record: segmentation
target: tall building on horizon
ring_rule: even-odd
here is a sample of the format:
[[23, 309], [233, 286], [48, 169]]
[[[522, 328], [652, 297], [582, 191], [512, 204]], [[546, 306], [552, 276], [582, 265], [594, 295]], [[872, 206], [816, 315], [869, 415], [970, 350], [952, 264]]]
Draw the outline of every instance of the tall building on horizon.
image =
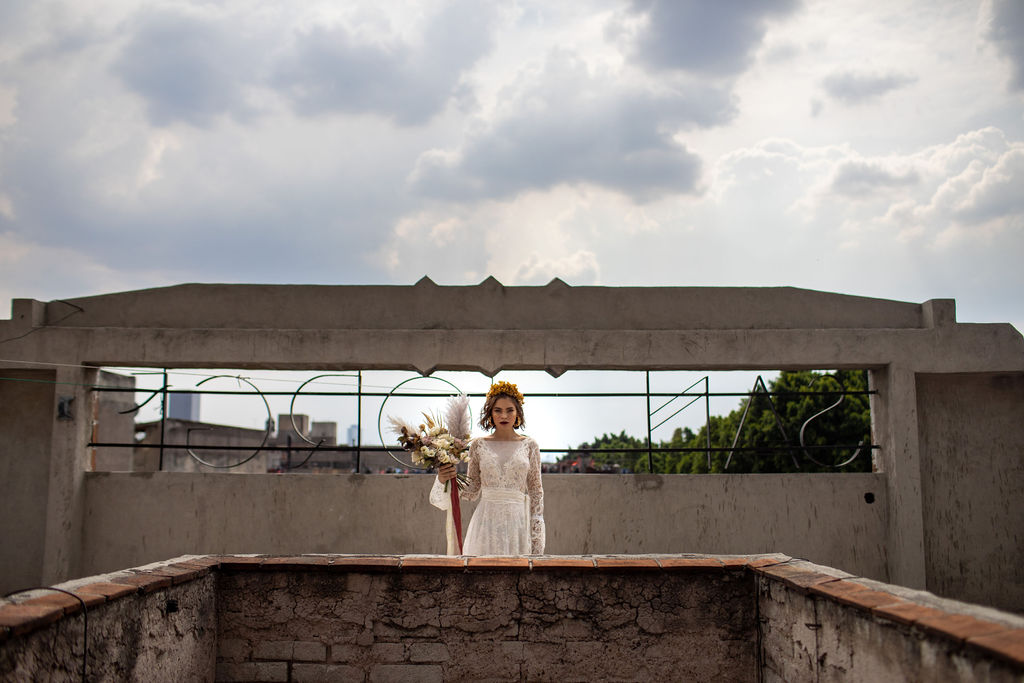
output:
[[169, 396], [167, 413], [166, 417], [170, 419], [177, 419], [188, 420], [197, 422], [200, 421], [200, 401], [201, 395], [196, 393], [171, 393]]

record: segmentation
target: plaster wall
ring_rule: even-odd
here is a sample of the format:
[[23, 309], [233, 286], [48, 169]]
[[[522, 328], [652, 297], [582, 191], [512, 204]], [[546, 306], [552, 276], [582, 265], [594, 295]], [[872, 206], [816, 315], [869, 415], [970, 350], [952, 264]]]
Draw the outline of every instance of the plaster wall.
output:
[[[217, 649], [216, 581], [213, 575], [153, 593], [136, 594], [129, 598], [88, 607], [88, 634], [87, 681], [144, 681], [148, 683], [198, 683], [212, 680]], [[85, 622], [80, 612], [49, 627], [6, 642], [0, 649], [0, 678], [6, 681], [82, 681], [82, 647]], [[168, 611], [167, 602], [176, 601], [175, 610]]]
[[[320, 475], [315, 477], [206, 473], [159, 473], [89, 473], [86, 478], [87, 504], [84, 525], [82, 574], [103, 572], [185, 554], [250, 553], [444, 553], [443, 513], [428, 504], [432, 475]], [[752, 475], [549, 475], [544, 475], [547, 554], [640, 553], [738, 553], [781, 552], [886, 581], [886, 483], [882, 474]], [[474, 504], [463, 506], [464, 525], [468, 523]], [[874, 503], [866, 503], [865, 493], [874, 494]]]
[[[1019, 669], [950, 640], [927, 637], [923, 629], [873, 617], [870, 612], [852, 609], [832, 599], [808, 594], [779, 581], [757, 577], [758, 613], [761, 624], [761, 679], [766, 683], [820, 683], [836, 681], [944, 681], [1008, 683], [1021, 681]], [[967, 616], [975, 613], [984, 618], [993, 614], [968, 605], [947, 604]], [[928, 594], [916, 593], [919, 598], [928, 599]], [[1011, 627], [1020, 623], [1010, 620]]]
[[993, 603], [1001, 608], [1024, 613], [1024, 414], [1024, 374], [990, 374], [986, 375], [918, 375], [917, 382], [925, 550], [929, 591], [968, 602], [992, 602], [994, 586], [999, 594]]
[[41, 585], [42, 577], [50, 461], [50, 434], [55, 417], [54, 402], [54, 388], [55, 372], [46, 370], [2, 370], [0, 375], [7, 380], [0, 380], [0, 480], [3, 490], [0, 500], [0, 538], [5, 551], [0, 552], [0, 594], [26, 587]]

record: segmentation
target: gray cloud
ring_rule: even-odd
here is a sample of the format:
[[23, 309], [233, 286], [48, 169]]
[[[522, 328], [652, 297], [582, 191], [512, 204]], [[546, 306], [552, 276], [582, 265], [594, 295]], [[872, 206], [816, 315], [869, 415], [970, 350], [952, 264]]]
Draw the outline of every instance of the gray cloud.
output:
[[449, 5], [430, 21], [420, 44], [397, 43], [388, 45], [372, 43], [342, 27], [320, 28], [298, 35], [289, 53], [275, 69], [272, 81], [289, 99], [298, 114], [312, 115], [334, 112], [377, 113], [392, 117], [400, 125], [422, 124], [438, 113], [457, 90], [462, 72], [490, 50], [494, 8], [487, 3], [461, 0]]
[[1010, 60], [1012, 67], [1011, 88], [1018, 90], [1024, 90], [1024, 4], [1018, 0], [990, 0], [991, 12], [991, 21], [988, 27], [987, 37], [1004, 57]]
[[727, 91], [698, 85], [677, 93], [655, 94], [591, 76], [586, 67], [563, 53], [551, 56], [543, 73], [502, 103], [503, 115], [492, 124], [476, 127], [458, 150], [428, 153], [421, 158], [413, 175], [414, 187], [425, 194], [450, 199], [507, 197], [528, 190], [549, 188], [564, 183], [589, 183], [624, 192], [640, 202], [669, 193], [695, 193], [701, 166], [700, 159], [672, 137], [679, 129], [692, 126], [709, 126], [728, 121], [735, 115], [735, 104]]
[[0, 4], [0, 35], [7, 36], [17, 36], [21, 34], [25, 31], [30, 8], [31, 8], [33, 3], [29, 0], [6, 0]]
[[366, 113], [382, 115], [404, 125], [423, 124], [440, 111], [454, 94], [458, 94], [461, 74], [491, 49], [492, 4], [455, 0], [428, 21], [419, 39], [382, 41], [381, 35], [365, 35], [341, 26], [317, 26], [292, 33], [288, 26], [256, 25], [251, 18], [181, 10], [154, 10], [141, 13], [127, 25], [131, 35], [111, 70], [131, 90], [145, 99], [149, 119], [157, 126], [179, 121], [206, 128], [220, 115], [246, 120], [259, 111], [250, 101], [253, 90], [268, 88], [279, 92], [298, 114], [308, 116], [333, 113]]
[[[217, 128], [188, 127], [170, 131], [153, 131], [140, 116], [98, 50], [75, 62], [74, 78], [65, 77], [69, 63], [57, 59], [34, 62], [19, 75], [17, 121], [0, 136], [0, 199], [10, 204], [0, 212], [0, 232], [12, 244], [39, 245], [27, 253], [79, 254], [81, 258], [61, 266], [65, 272], [102, 282], [119, 282], [111, 273], [151, 271], [164, 273], [163, 280], [263, 281], [272, 273], [287, 272], [289, 280], [330, 282], [380, 279], [383, 268], [367, 260], [382, 232], [410, 207], [405, 196], [397, 192], [422, 146], [418, 141], [375, 140], [371, 147], [380, 154], [357, 160], [344, 152], [351, 139], [360, 139], [359, 121], [340, 133], [301, 125], [236, 128], [227, 133]], [[160, 160], [152, 161], [152, 150], [167, 138], [172, 141]], [[31, 86], [61, 82], [60, 88]], [[143, 170], [155, 162], [155, 175]]]
[[844, 71], [831, 74], [822, 80], [822, 87], [831, 98], [850, 104], [857, 104], [873, 100], [889, 92], [907, 86], [917, 81], [916, 77], [892, 73], [882, 75]]
[[884, 168], [881, 164], [864, 161], [850, 160], [840, 163], [837, 167], [831, 183], [831, 189], [835, 192], [844, 196], [853, 197], [865, 195], [890, 188], [910, 186], [918, 183], [920, 179], [919, 175], [911, 169], [901, 173], [896, 173]]
[[178, 12], [156, 10], [143, 13], [131, 25], [131, 37], [111, 69], [126, 86], [145, 100], [149, 118], [156, 126], [182, 121], [201, 127], [208, 126], [216, 116], [227, 115], [246, 118], [254, 112], [245, 102], [244, 87], [258, 76], [260, 53], [240, 38], [237, 28], [222, 20]]
[[632, 0], [632, 12], [645, 14], [648, 21], [637, 37], [637, 52], [642, 61], [655, 68], [684, 70], [696, 73], [717, 76], [731, 76], [742, 72], [750, 63], [766, 32], [766, 24], [769, 19], [784, 17], [794, 12], [802, 4], [797, 0], [730, 0], [726, 2], [708, 2], [704, 0]]

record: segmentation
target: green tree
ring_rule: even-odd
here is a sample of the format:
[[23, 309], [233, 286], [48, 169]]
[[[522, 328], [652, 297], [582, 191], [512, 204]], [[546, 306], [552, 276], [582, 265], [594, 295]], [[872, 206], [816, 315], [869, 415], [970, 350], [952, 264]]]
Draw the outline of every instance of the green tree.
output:
[[[654, 471], [664, 473], [730, 472], [735, 473], [871, 471], [869, 396], [865, 394], [846, 395], [838, 405], [831, 408], [841, 395], [820, 392], [867, 391], [867, 371], [839, 371], [825, 373], [806, 371], [784, 371], [766, 387], [772, 395], [757, 391], [726, 416], [710, 416], [711, 448], [736, 449], [731, 457], [728, 451], [712, 451], [709, 468], [706, 450], [708, 426], [702, 426], [696, 433], [689, 429], [676, 429], [669, 441], [653, 444]], [[592, 454], [595, 466], [611, 469], [612, 463], [634, 472], [648, 472], [645, 440], [622, 434], [605, 435], [579, 448], [600, 448], [601, 452]], [[853, 448], [800, 448], [801, 427], [805, 446], [853, 445]], [[856, 458], [840, 469], [836, 467], [851, 457], [859, 443], [864, 444]], [[700, 450], [678, 453], [659, 450], [669, 448], [691, 448]], [[621, 450], [626, 448], [644, 449], [632, 452]]]
[[[646, 440], [630, 437], [623, 431], [617, 435], [604, 434], [590, 442], [583, 443], [577, 446], [578, 450], [570, 450], [567, 456], [570, 461], [590, 461], [594, 469], [608, 471], [647, 471], [647, 453], [638, 451], [633, 449], [646, 449]], [[596, 452], [588, 453], [582, 449], [600, 449]]]

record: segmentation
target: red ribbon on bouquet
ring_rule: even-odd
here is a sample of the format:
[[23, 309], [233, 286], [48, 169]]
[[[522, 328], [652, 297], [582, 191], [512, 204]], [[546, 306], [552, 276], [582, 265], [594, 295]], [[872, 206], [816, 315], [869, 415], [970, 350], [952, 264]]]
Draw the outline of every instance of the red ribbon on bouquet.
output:
[[463, 545], [461, 523], [461, 515], [459, 493], [459, 489], [457, 479], [453, 479], [449, 481], [450, 487], [451, 507], [456, 534], [458, 543], [459, 555], [463, 555]]

